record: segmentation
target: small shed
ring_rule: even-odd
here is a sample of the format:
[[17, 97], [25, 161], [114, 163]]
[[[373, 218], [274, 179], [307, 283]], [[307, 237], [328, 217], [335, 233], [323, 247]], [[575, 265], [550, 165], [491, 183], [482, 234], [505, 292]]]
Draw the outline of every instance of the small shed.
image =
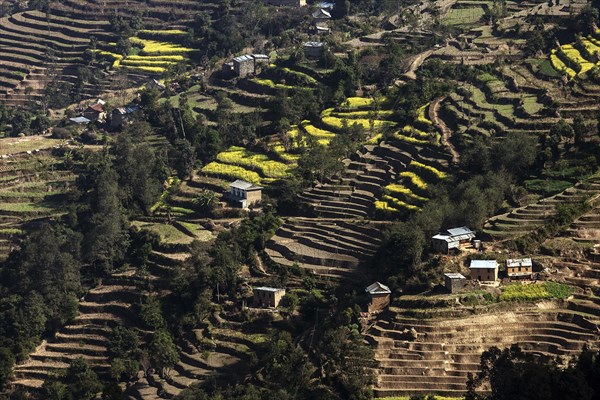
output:
[[131, 122], [135, 115], [140, 111], [140, 107], [134, 104], [132, 104], [125, 107], [121, 107], [113, 109], [111, 113], [111, 118], [110, 122], [111, 124], [111, 128], [119, 129]]
[[476, 237], [476, 233], [469, 228], [464, 226], [462, 227], [449, 229], [432, 237], [431, 242], [433, 250], [436, 252], [447, 254], [451, 249], [459, 249], [461, 245], [469, 243]]
[[236, 180], [230, 184], [230, 189], [229, 196], [230, 200], [238, 205], [242, 208], [247, 208], [254, 204], [259, 203], [262, 199], [262, 191], [263, 187], [254, 184], [243, 180]]
[[459, 273], [444, 273], [444, 284], [446, 288], [450, 293], [454, 293], [458, 292], [463, 289], [466, 283], [466, 277]]
[[483, 281], [494, 282], [498, 280], [498, 264], [496, 260], [471, 260], [469, 268], [470, 269], [471, 279], [476, 280]]
[[311, 41], [303, 43], [303, 45], [304, 53], [307, 58], [311, 58], [316, 59], [320, 58], [322, 55], [324, 50], [324, 46], [323, 42], [320, 42]]
[[82, 125], [86, 125], [90, 123], [91, 122], [89, 119], [82, 116], [78, 116], [80, 117], [69, 118], [69, 122], [72, 124]]
[[253, 290], [253, 307], [269, 308], [268, 307], [274, 308], [278, 307], [281, 300], [285, 295], [286, 291], [285, 289], [269, 287], [254, 287]]
[[151, 90], [154, 89], [156, 89], [162, 92], [162, 91], [166, 90], [166, 86], [162, 83], [158, 81], [159, 80], [152, 78], [154, 79], [151, 79], [147, 82], [146, 87]]
[[369, 296], [370, 300], [368, 306], [368, 311], [370, 312], [379, 311], [385, 309], [390, 304], [390, 300], [391, 290], [385, 285], [384, 285], [379, 282], [375, 282], [366, 288], [365, 291]]
[[532, 264], [532, 258], [520, 258], [518, 259], [508, 259], [506, 263], [507, 267], [507, 274], [510, 279], [524, 279], [531, 278], [533, 273]]

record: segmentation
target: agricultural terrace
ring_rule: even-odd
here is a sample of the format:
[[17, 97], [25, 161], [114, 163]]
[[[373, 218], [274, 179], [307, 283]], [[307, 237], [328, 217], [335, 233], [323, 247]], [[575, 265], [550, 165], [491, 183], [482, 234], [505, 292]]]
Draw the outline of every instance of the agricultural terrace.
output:
[[187, 34], [185, 32], [176, 30], [169, 31], [145, 31], [141, 36], [145, 36], [167, 38], [163, 41], [130, 36], [129, 40], [132, 44], [132, 48], [129, 54], [124, 56], [115, 52], [117, 43], [112, 42], [108, 44], [109, 50], [97, 50], [100, 56], [112, 61], [112, 67], [116, 69], [121, 68], [136, 71], [141, 71], [159, 74], [164, 73], [168, 68], [185, 61], [191, 52], [196, 50], [185, 47], [167, 39]]
[[553, 67], [560, 73], [565, 74], [571, 79], [578, 77], [583, 79], [592, 68], [600, 66], [600, 61], [598, 61], [598, 55], [600, 51], [600, 31], [597, 30], [594, 34], [586, 37], [579, 37], [575, 43], [562, 45], [557, 49], [552, 50], [550, 56], [550, 61]]
[[267, 185], [290, 176], [292, 170], [295, 166], [293, 158], [289, 158], [289, 162], [284, 162], [273, 159], [270, 155], [253, 151], [241, 147], [233, 146], [217, 155], [217, 160], [210, 163], [203, 167], [201, 171], [205, 175], [229, 181], [240, 179], [257, 184]]

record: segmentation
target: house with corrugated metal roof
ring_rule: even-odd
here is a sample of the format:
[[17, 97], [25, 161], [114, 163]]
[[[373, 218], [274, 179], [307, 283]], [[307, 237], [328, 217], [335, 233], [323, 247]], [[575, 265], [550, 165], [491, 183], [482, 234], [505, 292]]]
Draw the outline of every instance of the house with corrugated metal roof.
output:
[[379, 311], [385, 309], [390, 303], [390, 299], [391, 291], [389, 287], [378, 282], [375, 282], [364, 289], [368, 295], [370, 299], [368, 306], [368, 312]]
[[469, 228], [464, 226], [462, 227], [449, 229], [443, 232], [441, 232], [431, 238], [432, 248], [436, 252], [447, 254], [451, 249], [459, 249], [462, 245], [471, 243], [471, 242], [476, 236], [475, 232]]
[[481, 281], [494, 282], [498, 280], [498, 272], [499, 268], [498, 264], [496, 260], [471, 260], [469, 268], [470, 269], [471, 279]]
[[254, 204], [259, 203], [262, 199], [262, 191], [263, 187], [254, 184], [243, 180], [236, 180], [230, 184], [230, 191], [228, 195], [230, 201], [242, 208], [247, 208]]
[[519, 258], [517, 259], [509, 259], [506, 261], [507, 271], [508, 277], [512, 279], [524, 279], [531, 278], [533, 273], [532, 264], [532, 258]]

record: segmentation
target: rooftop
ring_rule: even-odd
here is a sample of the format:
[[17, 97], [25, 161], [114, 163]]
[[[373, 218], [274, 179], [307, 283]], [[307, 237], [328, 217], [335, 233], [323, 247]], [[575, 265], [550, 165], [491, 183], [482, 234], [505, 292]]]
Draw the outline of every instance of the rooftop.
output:
[[451, 279], [466, 279], [466, 277], [459, 273], [446, 273], [443, 275]]
[[494, 269], [498, 268], [498, 264], [496, 260], [471, 260], [471, 262], [469, 268], [472, 269]]
[[376, 282], [365, 288], [365, 292], [369, 293], [370, 294], [390, 294], [391, 290], [387, 286], [380, 283], [380, 282]]
[[242, 190], [256, 190], [264, 188], [262, 187], [254, 184], [243, 180], [238, 179], [230, 184], [231, 189], [232, 188], [236, 188]]
[[233, 60], [234, 61], [239, 63], [242, 62], [248, 61], [252, 61], [255, 59], [251, 56], [253, 55], [241, 55], [243, 56], [234, 57]]
[[286, 290], [281, 288], [265, 287], [256, 287], [252, 289], [258, 291], [276, 292], [280, 291], [284, 291]]
[[69, 118], [70, 121], [79, 124], [87, 124], [92, 121], [87, 118], [81, 116], [79, 117]]
[[532, 266], [532, 259], [530, 258], [521, 258], [517, 259], [508, 259], [507, 262], [507, 267], [519, 267], [528, 266], [528, 267]]
[[474, 234], [474, 232], [469, 228], [464, 226], [462, 227], [456, 228], [452, 228], [447, 230], [448, 234], [452, 236], [457, 236], [461, 235]]
[[327, 11], [323, 9], [319, 9], [312, 13], [313, 18], [331, 18], [331, 14]]
[[308, 41], [303, 44], [304, 47], [323, 47], [323, 42]]
[[270, 57], [268, 55], [264, 54], [252, 54], [252, 57], [255, 59], [259, 59], [268, 60]]

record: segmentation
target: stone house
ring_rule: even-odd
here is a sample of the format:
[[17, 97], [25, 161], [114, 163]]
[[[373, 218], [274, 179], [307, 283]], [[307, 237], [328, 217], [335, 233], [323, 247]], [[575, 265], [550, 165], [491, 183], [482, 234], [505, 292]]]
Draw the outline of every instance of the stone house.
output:
[[384, 309], [389, 306], [390, 300], [391, 290], [387, 286], [382, 284], [378, 282], [376, 282], [365, 288], [365, 291], [369, 297], [368, 312], [380, 311]]
[[498, 264], [496, 260], [472, 260], [469, 267], [470, 271], [471, 279], [476, 280], [483, 281], [494, 282], [498, 280]]
[[465, 287], [466, 281], [466, 277], [459, 273], [444, 273], [444, 285], [450, 293], [455, 293], [461, 291]]
[[508, 259], [506, 263], [508, 277], [511, 279], [523, 279], [531, 278], [533, 273], [532, 264], [532, 258], [520, 258], [518, 259]]
[[229, 65], [229, 63], [225, 63], [222, 70], [226, 72], [232, 70], [235, 75], [242, 78], [247, 76], [251, 74], [255, 74], [259, 72], [262, 65], [268, 65], [270, 58], [267, 54], [246, 54], [238, 57], [234, 57], [232, 61], [232, 66]]
[[286, 291], [285, 289], [268, 287], [257, 287], [253, 289], [253, 307], [269, 308], [268, 307], [274, 308], [278, 307], [281, 300], [285, 295]]
[[111, 113], [110, 124], [111, 128], [116, 129], [122, 129], [126, 125], [132, 122], [135, 116], [140, 110], [139, 106], [135, 105], [128, 105], [130, 106], [115, 108]]
[[247, 208], [254, 204], [260, 203], [262, 199], [262, 191], [263, 187], [254, 184], [243, 180], [236, 180], [230, 184], [230, 191], [228, 195], [229, 199], [234, 203], [242, 208], [246, 209]]
[[431, 238], [431, 242], [433, 250], [440, 253], [448, 254], [451, 249], [460, 249], [461, 245], [469, 244], [476, 236], [474, 231], [466, 227], [460, 227], [449, 229], [436, 235]]

